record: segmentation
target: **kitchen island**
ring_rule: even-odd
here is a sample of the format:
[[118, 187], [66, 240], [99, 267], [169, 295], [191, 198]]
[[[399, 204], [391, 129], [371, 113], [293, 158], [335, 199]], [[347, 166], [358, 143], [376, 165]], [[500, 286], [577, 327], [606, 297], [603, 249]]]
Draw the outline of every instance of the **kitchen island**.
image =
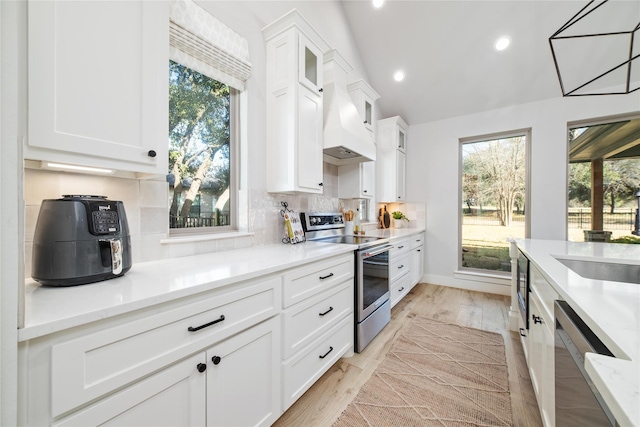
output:
[[[516, 241], [517, 246], [555, 292], [559, 299], [566, 301], [584, 322], [609, 349], [616, 358], [590, 353], [585, 356], [585, 369], [619, 424], [623, 426], [640, 426], [640, 284], [587, 278], [580, 275], [566, 265], [572, 262], [604, 262], [621, 264], [620, 269], [627, 265], [640, 265], [640, 246], [623, 244], [589, 243], [525, 239]], [[512, 312], [517, 306], [515, 300], [512, 304]], [[563, 263], [558, 259], [571, 261]]]

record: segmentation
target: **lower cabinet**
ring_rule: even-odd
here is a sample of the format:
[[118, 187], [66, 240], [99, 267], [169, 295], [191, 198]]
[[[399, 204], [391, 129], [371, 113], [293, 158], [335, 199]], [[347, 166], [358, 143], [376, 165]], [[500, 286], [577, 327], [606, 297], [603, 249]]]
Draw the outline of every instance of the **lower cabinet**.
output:
[[406, 296], [415, 285], [420, 282], [423, 274], [424, 258], [423, 250], [424, 246], [424, 233], [396, 240], [392, 242], [394, 246], [390, 254], [390, 295], [391, 307], [393, 307], [405, 296]]
[[530, 265], [529, 322], [529, 329], [521, 340], [525, 353], [533, 389], [535, 394], [544, 427], [555, 426], [555, 375], [554, 344], [555, 322], [553, 311], [553, 301], [559, 297], [550, 285], [534, 265]]
[[54, 426], [85, 426], [89, 425], [132, 426], [251, 426], [268, 425], [274, 422], [280, 414], [279, 395], [279, 318], [275, 317], [226, 340], [202, 352], [174, 364], [122, 391], [116, 393], [58, 422]]

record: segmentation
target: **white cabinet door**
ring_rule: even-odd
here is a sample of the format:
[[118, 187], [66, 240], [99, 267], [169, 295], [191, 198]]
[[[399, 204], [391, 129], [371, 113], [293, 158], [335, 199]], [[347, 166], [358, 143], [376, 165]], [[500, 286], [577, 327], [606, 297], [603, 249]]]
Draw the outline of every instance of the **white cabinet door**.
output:
[[410, 279], [409, 283], [411, 288], [421, 281], [423, 273], [423, 254], [422, 250], [423, 248], [422, 246], [411, 250], [409, 257], [410, 269]]
[[299, 66], [299, 82], [316, 94], [321, 92], [323, 83], [323, 54], [308, 38], [301, 34], [299, 36], [299, 52], [298, 56]]
[[303, 86], [300, 86], [299, 107], [298, 115], [299, 122], [298, 126], [297, 157], [297, 171], [299, 191], [315, 193], [323, 193], [323, 108], [322, 97], [316, 92], [310, 90]]
[[28, 79], [29, 91], [28, 140], [25, 149], [25, 159], [61, 162], [147, 173], [167, 173], [168, 93], [168, 2], [134, 1], [119, 2], [103, 1], [29, 1], [28, 6]]
[[207, 426], [218, 426], [222, 427], [270, 425], [280, 416], [280, 324], [278, 316], [224, 341], [207, 350]]
[[205, 426], [205, 397], [206, 375], [202, 369], [206, 366], [203, 352], [175, 364], [113, 395], [106, 398], [91, 406], [53, 424], [57, 427], [98, 425], [113, 426]]
[[555, 369], [554, 362], [554, 336], [550, 331], [550, 327], [542, 313], [542, 304], [535, 292], [531, 292], [529, 301], [530, 305], [529, 332], [529, 356], [528, 361], [531, 380], [537, 400], [544, 426], [547, 427], [555, 425], [555, 384], [554, 373]]
[[358, 198], [372, 198], [375, 194], [375, 172], [376, 166], [374, 161], [338, 166], [338, 197], [347, 199]]
[[405, 191], [406, 187], [406, 174], [405, 170], [406, 160], [406, 155], [402, 150], [397, 150], [396, 165], [396, 201], [404, 201], [406, 197]]

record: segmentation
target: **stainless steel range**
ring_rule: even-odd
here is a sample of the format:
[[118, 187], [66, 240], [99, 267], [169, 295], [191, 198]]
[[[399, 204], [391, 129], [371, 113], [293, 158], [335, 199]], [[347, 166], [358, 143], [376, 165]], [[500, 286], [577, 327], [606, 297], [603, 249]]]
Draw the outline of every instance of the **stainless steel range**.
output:
[[354, 251], [355, 274], [354, 293], [355, 311], [355, 352], [361, 352], [385, 326], [390, 321], [389, 258], [389, 250], [391, 246], [388, 238], [382, 238], [360, 235], [344, 235], [344, 216], [340, 213], [301, 213], [301, 219], [307, 240], [319, 242], [357, 245], [358, 249]]

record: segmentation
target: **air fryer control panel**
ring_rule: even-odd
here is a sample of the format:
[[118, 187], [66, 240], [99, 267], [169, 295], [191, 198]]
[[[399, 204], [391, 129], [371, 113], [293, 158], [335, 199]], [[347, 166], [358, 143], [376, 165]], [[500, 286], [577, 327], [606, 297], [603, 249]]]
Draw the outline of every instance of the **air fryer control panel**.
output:
[[118, 213], [117, 202], [109, 201], [103, 196], [71, 195], [64, 195], [63, 198], [67, 200], [73, 200], [80, 201], [85, 207], [87, 214], [89, 232], [94, 235], [104, 235], [117, 234], [121, 232], [120, 223], [120, 219]]

